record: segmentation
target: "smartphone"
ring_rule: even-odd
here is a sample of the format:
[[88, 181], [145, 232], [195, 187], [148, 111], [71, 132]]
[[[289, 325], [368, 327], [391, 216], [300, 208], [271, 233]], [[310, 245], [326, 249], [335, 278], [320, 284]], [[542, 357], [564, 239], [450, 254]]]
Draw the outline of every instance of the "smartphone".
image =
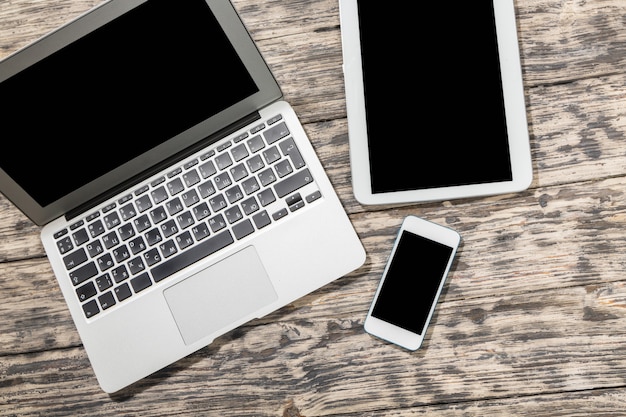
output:
[[407, 216], [402, 223], [364, 324], [365, 330], [370, 334], [410, 350], [417, 350], [421, 345], [461, 240], [459, 233], [454, 230], [415, 216]]

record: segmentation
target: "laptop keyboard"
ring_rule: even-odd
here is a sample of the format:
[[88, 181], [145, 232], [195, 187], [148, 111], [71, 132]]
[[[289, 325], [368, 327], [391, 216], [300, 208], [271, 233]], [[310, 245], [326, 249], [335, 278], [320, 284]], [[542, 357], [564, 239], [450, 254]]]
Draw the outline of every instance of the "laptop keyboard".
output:
[[[191, 264], [283, 219], [291, 213], [322, 197], [316, 186], [304, 187], [315, 183], [282, 117], [277, 115], [205, 153], [183, 163], [159, 178], [141, 186], [133, 192], [90, 214], [55, 234], [56, 243], [86, 318], [94, 317], [104, 311], [127, 303], [133, 296], [162, 281]], [[300, 190], [307, 190], [302, 196]]]

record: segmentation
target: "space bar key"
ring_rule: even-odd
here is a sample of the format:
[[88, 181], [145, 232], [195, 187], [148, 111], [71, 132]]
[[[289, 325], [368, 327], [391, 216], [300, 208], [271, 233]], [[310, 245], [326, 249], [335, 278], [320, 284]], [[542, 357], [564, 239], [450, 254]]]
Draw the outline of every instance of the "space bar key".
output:
[[208, 239], [180, 254], [158, 265], [151, 269], [152, 276], [155, 282], [158, 282], [188, 266], [208, 256], [233, 243], [234, 241], [230, 231], [227, 230]]

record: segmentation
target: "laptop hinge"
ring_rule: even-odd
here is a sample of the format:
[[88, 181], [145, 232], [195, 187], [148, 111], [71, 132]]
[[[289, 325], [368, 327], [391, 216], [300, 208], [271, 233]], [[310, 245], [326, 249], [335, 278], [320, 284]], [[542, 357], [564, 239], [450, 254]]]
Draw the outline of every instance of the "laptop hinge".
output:
[[208, 146], [216, 142], [261, 118], [259, 112], [255, 112], [203, 139], [191, 146], [136, 175], [131, 179], [125, 181], [101, 194], [85, 203], [69, 211], [65, 216], [66, 220], [69, 221], [81, 215], [115, 195], [134, 186], [160, 171], [178, 162]]

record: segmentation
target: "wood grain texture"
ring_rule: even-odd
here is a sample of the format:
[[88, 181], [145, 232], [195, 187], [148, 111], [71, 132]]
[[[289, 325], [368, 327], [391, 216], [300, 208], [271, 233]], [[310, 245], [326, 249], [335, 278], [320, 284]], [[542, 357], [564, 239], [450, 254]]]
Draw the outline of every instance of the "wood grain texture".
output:
[[[233, 0], [238, 10], [300, 118], [366, 249], [368, 258], [361, 268], [271, 314], [225, 335], [209, 346], [112, 396], [100, 391], [38, 237], [40, 230], [0, 195], [0, 416], [302, 416], [375, 417], [524, 415], [541, 416], [626, 416], [626, 243], [626, 2], [619, 0], [516, 0], [516, 7], [534, 170], [533, 184], [525, 192], [481, 198], [388, 207], [360, 206], [352, 194], [337, 0]], [[372, 338], [363, 331], [363, 321], [402, 218], [410, 213], [457, 229], [464, 239], [422, 349], [413, 354]], [[95, 0], [13, 0], [0, 2], [0, 58], [100, 3]], [[433, 129], [425, 127], [419, 134], [431, 134]], [[468, 132], [470, 141], [480, 132]]]

